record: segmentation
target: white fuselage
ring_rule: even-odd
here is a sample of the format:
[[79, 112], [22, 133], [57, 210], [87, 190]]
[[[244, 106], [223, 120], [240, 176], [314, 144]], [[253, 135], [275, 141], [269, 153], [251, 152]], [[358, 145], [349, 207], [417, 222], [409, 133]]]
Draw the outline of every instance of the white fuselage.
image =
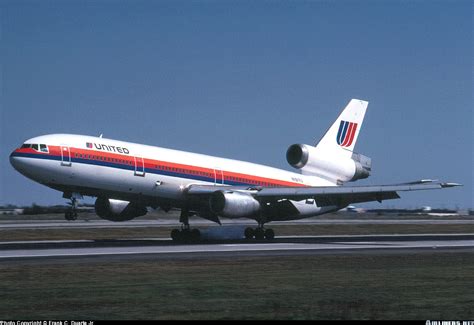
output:
[[335, 186], [333, 182], [314, 176], [304, 175], [253, 163], [187, 152], [96, 137], [66, 134], [51, 134], [30, 139], [21, 147], [12, 152], [10, 159], [13, 166], [24, 175], [42, 184], [67, 193], [82, 193], [86, 195], [97, 196], [104, 195], [110, 198], [126, 200], [142, 200], [152, 206], [158, 206], [165, 200], [170, 200], [177, 206], [183, 197], [183, 193], [191, 184], [277, 187], [282, 186]]

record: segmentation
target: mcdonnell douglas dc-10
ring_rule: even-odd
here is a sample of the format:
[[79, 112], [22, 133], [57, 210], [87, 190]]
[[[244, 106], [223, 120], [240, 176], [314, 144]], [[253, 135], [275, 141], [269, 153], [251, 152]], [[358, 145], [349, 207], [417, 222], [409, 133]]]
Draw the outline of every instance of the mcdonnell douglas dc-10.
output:
[[158, 208], [168, 211], [173, 208], [180, 209], [181, 229], [172, 229], [171, 236], [174, 240], [197, 240], [200, 235], [199, 230], [190, 228], [189, 217], [195, 215], [220, 224], [220, 217], [231, 218], [251, 218], [259, 224], [256, 228], [246, 227], [244, 234], [246, 238], [274, 239], [274, 230], [263, 227], [267, 222], [293, 220], [311, 217], [339, 210], [351, 204], [400, 198], [397, 192], [432, 189], [438, 189], [460, 185], [455, 183], [443, 183], [431, 180], [424, 180], [402, 184], [370, 186], [348, 186], [343, 183], [367, 178], [371, 171], [371, 159], [353, 151], [369, 103], [362, 100], [352, 99], [326, 133], [315, 146], [304, 144], [293, 144], [287, 150], [286, 157], [289, 164], [301, 172], [296, 173], [252, 163], [90, 136], [66, 134], [50, 134], [29, 139], [22, 146], [11, 153], [10, 161], [15, 169], [30, 179], [62, 192], [64, 197], [71, 200], [71, 208], [66, 211], [65, 218], [73, 221], [77, 216], [77, 202], [83, 195], [96, 197], [95, 210], [99, 217], [112, 221], [125, 221], [147, 214], [147, 207]]

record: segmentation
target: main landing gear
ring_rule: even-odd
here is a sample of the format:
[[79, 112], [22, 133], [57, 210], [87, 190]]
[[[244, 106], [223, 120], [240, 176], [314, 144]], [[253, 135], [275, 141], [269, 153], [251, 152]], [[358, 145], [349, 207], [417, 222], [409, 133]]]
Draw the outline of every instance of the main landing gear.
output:
[[191, 229], [189, 223], [189, 211], [186, 209], [181, 209], [180, 221], [182, 224], [181, 229], [173, 229], [171, 232], [171, 237], [174, 242], [183, 243], [188, 243], [199, 242], [201, 235], [199, 229]]
[[274, 239], [275, 235], [274, 231], [270, 228], [264, 229], [263, 224], [258, 223], [260, 225], [256, 228], [247, 227], [245, 230], [244, 234], [246, 239], [254, 239], [261, 240], [265, 238], [265, 239], [270, 240]]

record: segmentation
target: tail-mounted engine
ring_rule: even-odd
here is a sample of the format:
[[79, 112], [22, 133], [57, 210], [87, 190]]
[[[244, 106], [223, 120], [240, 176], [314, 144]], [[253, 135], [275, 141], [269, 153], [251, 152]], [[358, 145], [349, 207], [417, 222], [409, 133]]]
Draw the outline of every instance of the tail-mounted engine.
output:
[[324, 154], [318, 152], [317, 148], [306, 144], [293, 144], [287, 149], [286, 157], [289, 164], [295, 168], [300, 169], [303, 174], [318, 176], [333, 181], [353, 181], [369, 177], [371, 169], [371, 158], [353, 152], [351, 158], [341, 158], [337, 155], [332, 156], [330, 152], [324, 152]]
[[95, 202], [95, 209], [96, 213], [100, 218], [111, 221], [127, 221], [146, 214], [147, 212], [146, 207], [140, 206], [137, 205], [128, 201], [117, 200], [113, 199], [102, 198], [98, 198]]

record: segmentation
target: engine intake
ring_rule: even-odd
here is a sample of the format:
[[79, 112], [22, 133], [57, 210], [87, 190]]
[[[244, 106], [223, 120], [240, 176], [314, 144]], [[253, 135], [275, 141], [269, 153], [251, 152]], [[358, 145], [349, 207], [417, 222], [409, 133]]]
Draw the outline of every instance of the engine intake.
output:
[[292, 144], [288, 149], [286, 155], [288, 163], [295, 168], [301, 168], [305, 166], [308, 161], [309, 157], [309, 152], [306, 146], [302, 144]]
[[101, 218], [106, 220], [119, 222], [131, 220], [137, 217], [145, 215], [147, 211], [146, 207], [140, 206], [137, 205], [128, 201], [124, 201], [120, 200], [104, 198], [98, 198], [95, 202], [95, 210], [97, 215]]
[[212, 212], [218, 215], [231, 218], [248, 217], [254, 215], [259, 211], [261, 207], [259, 202], [250, 195], [245, 193], [238, 192], [216, 191], [211, 196], [209, 202], [210, 208]]

